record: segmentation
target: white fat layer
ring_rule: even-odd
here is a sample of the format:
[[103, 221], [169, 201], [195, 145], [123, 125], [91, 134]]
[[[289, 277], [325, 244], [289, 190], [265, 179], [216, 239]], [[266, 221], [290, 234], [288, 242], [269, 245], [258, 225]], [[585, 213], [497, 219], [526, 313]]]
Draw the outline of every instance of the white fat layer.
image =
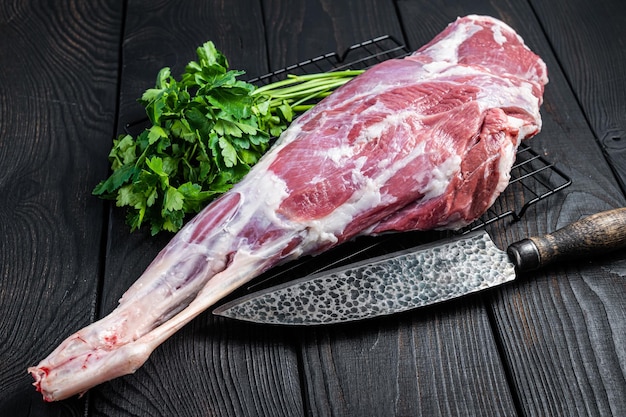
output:
[[519, 129], [519, 133], [517, 142], [518, 146], [522, 139], [524, 139], [531, 136], [531, 135], [536, 133], [537, 131], [541, 129], [541, 119], [537, 119], [540, 120], [536, 123], [538, 124], [533, 125], [526, 123], [522, 125]]
[[453, 154], [440, 165], [433, 168], [430, 180], [423, 191], [424, 195], [423, 199], [426, 201], [443, 195], [454, 175], [456, 175], [460, 170], [462, 159], [458, 154]]
[[454, 63], [458, 62], [458, 47], [476, 33], [482, 29], [482, 27], [478, 25], [468, 25], [464, 26], [464, 30], [457, 30], [453, 31], [445, 38], [441, 40], [434, 45], [422, 51], [425, 54], [435, 61], [444, 61]]
[[500, 157], [498, 163], [498, 172], [499, 176], [495, 191], [491, 195], [491, 200], [488, 205], [491, 206], [497, 197], [508, 185], [510, 181], [510, 172], [514, 162], [516, 154], [515, 150], [516, 148], [512, 143], [507, 141], [507, 143], [500, 149]]
[[235, 237], [252, 221], [256, 223], [262, 223], [259, 228], [272, 224], [280, 225], [282, 227], [287, 226], [282, 219], [279, 218], [278, 211], [280, 204], [289, 196], [289, 190], [286, 182], [271, 171], [268, 170], [263, 177], [254, 178], [254, 181], [247, 181], [245, 189], [240, 190], [243, 200], [237, 218], [237, 223], [232, 225]]
[[[391, 126], [402, 121], [410, 112], [407, 111], [388, 115], [385, 119], [366, 128], [361, 131], [359, 137], [355, 138], [354, 143], [347, 143], [347, 141], [342, 141], [338, 146], [328, 149], [322, 149], [315, 153], [323, 159], [331, 161], [337, 166], [343, 166], [347, 160], [352, 159], [357, 151], [362, 147], [373, 140], [376, 140], [382, 136], [383, 132]], [[387, 112], [383, 104], [377, 102], [362, 113], [363, 117], [368, 113]]]
[[363, 176], [359, 170], [354, 170], [352, 175], [359, 178], [361, 186], [345, 203], [338, 207], [329, 215], [321, 219], [308, 223], [308, 230], [312, 233], [325, 241], [333, 241], [345, 228], [357, 215], [372, 207], [381, 206], [383, 197], [380, 191], [381, 184], [378, 179]]
[[345, 143], [344, 142], [341, 146], [328, 149], [329, 150], [323, 150], [319, 152], [325, 159], [328, 159], [336, 165], [343, 165], [344, 161], [349, 160], [353, 156], [355, 151], [355, 147]]
[[539, 125], [533, 124], [528, 124], [528, 122], [522, 119], [511, 116], [508, 116], [508, 126], [518, 129], [518, 134], [516, 138], [515, 144], [518, 145], [524, 139], [541, 127], [540, 122]]
[[515, 147], [512, 142], [507, 141], [502, 148], [500, 152], [500, 157], [498, 167], [498, 171], [500, 175], [499, 181], [497, 186], [498, 192], [502, 192], [508, 185], [510, 178], [510, 171], [515, 159], [516, 154]]
[[472, 74], [478, 72], [471, 67], [460, 67], [457, 65], [449, 62], [443, 61], [433, 61], [423, 65], [423, 69], [432, 76], [440, 77], [444, 73], [448, 74], [453, 75], [450, 71], [461, 71], [463, 75]]
[[492, 28], [494, 41], [498, 44], [502, 46], [506, 42], [506, 38], [503, 34], [500, 26], [497, 25]]
[[540, 120], [538, 104], [538, 99], [533, 93], [533, 83], [520, 81], [516, 86], [510, 79], [502, 77], [497, 78], [497, 83], [493, 82], [494, 78], [486, 73], [478, 67], [468, 66], [462, 66], [451, 64], [444, 62], [433, 62], [424, 65], [423, 68], [437, 80], [445, 80], [445, 77], [462, 77], [466, 76], [489, 77], [491, 80], [486, 79], [482, 84], [476, 99], [481, 105], [481, 109], [494, 108], [501, 108], [513, 105], [518, 107], [531, 115], [535, 120]]
[[[366, 162], [367, 158], [363, 157], [353, 160], [356, 152], [363, 146], [382, 137], [385, 131], [402, 125], [410, 118], [415, 118], [415, 112], [410, 110], [406, 110], [398, 112], [390, 112], [377, 103], [376, 105], [372, 106], [369, 110], [388, 112], [384, 119], [367, 127], [361, 131], [359, 137], [355, 138], [354, 142], [350, 144], [345, 142], [341, 142], [340, 146], [324, 150], [317, 151], [317, 156], [326, 162], [332, 162], [337, 166], [343, 166], [348, 159], [354, 162], [358, 170]], [[390, 162], [386, 159], [382, 159], [377, 165], [383, 170]], [[322, 176], [315, 176], [311, 182], [316, 183], [326, 179]]]
[[406, 112], [400, 112], [393, 115], [388, 116], [385, 120], [371, 125], [363, 131], [363, 135], [364, 139], [368, 142], [374, 139], [380, 138], [385, 130], [395, 123], [397, 124], [400, 120], [406, 117]]
[[501, 83], [493, 84], [485, 84], [478, 94], [477, 99], [481, 104], [484, 109], [491, 108], [504, 108], [513, 106], [518, 107], [526, 112], [536, 120], [540, 119], [538, 104], [538, 99], [533, 93], [532, 84], [524, 82], [517, 86], [513, 85], [514, 84], [505, 78], [500, 80], [507, 82], [507, 86]]

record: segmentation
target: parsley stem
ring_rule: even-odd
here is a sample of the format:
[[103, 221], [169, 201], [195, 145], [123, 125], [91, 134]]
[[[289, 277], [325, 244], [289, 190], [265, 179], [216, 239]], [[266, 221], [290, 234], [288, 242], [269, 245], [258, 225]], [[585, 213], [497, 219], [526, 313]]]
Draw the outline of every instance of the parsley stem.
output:
[[322, 82], [318, 80], [308, 81], [302, 84], [290, 87], [270, 91], [265, 93], [275, 99], [286, 98], [295, 98], [305, 96], [309, 96], [321, 91], [327, 91], [338, 87], [350, 81], [350, 79], [329, 79]]
[[[285, 86], [302, 83], [313, 80], [337, 79], [344, 78], [351, 79], [365, 71], [363, 70], [346, 70], [340, 71], [322, 73], [299, 75], [288, 75], [286, 79], [263, 86], [256, 89], [249, 94], [256, 95], [268, 92], [268, 91], [272, 92]], [[268, 94], [273, 96], [273, 93]]]
[[262, 96], [268, 99], [270, 108], [276, 108], [286, 104], [291, 107], [295, 113], [302, 113], [315, 105], [317, 101], [329, 95], [332, 91], [345, 84], [355, 77], [363, 72], [363, 70], [348, 70], [343, 71], [303, 75], [288, 75], [287, 79], [263, 86], [256, 89], [249, 94], [252, 96]]

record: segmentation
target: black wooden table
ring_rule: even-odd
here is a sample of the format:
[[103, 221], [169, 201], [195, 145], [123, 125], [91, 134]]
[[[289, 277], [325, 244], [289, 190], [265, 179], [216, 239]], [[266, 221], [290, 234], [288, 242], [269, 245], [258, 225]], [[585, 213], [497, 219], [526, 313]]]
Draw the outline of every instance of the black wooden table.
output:
[[558, 165], [573, 181], [569, 187], [530, 207], [519, 222], [499, 221], [487, 226], [500, 246], [530, 234], [547, 232], [595, 212], [625, 205], [626, 170], [626, 6], [619, 0], [487, 1], [368, 0], [88, 1], [6, 1], [0, 7], [0, 330], [0, 416], [134, 415], [139, 416], [434, 416], [439, 415], [626, 416], [626, 255], [622, 252], [592, 260], [563, 263], [496, 291], [411, 313], [344, 326], [291, 329], [244, 324], [203, 314], [155, 351], [146, 364], [134, 374], [98, 386], [81, 398], [44, 404], [26, 371], [72, 332], [111, 311], [120, 297], [170, 237], [141, 232], [130, 234], [122, 211], [90, 195], [95, 184], [107, 176], [110, 144], [126, 122], [142, 118], [143, 109], [135, 100], [153, 84], [158, 70], [167, 65], [178, 75], [203, 41], [213, 40], [229, 59], [231, 66], [258, 75], [329, 52], [343, 54], [350, 45], [388, 34], [416, 50], [458, 16], [472, 13], [493, 15], [510, 24], [547, 63], [550, 77], [543, 108], [544, 130], [531, 142], [532, 148]]

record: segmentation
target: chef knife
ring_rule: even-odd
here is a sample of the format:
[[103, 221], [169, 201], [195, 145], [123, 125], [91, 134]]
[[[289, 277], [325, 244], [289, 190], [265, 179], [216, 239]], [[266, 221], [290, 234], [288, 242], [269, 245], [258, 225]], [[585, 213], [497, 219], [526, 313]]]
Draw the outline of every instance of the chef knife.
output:
[[236, 319], [260, 323], [290, 325], [313, 325], [339, 323], [397, 313], [457, 298], [512, 281], [520, 272], [534, 270], [560, 260], [612, 251], [626, 246], [626, 207], [591, 215], [545, 236], [527, 238], [510, 245], [505, 253], [497, 247], [486, 232], [476, 232], [378, 257], [298, 279], [238, 298], [215, 309], [214, 314]]

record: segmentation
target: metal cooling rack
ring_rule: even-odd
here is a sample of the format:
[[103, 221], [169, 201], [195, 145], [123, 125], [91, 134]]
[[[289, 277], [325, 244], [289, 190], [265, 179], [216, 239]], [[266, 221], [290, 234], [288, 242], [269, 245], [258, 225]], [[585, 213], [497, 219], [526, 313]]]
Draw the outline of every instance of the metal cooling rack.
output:
[[341, 55], [334, 52], [325, 54], [266, 74], [247, 81], [254, 84], [260, 85], [282, 80], [289, 74], [297, 75], [344, 70], [355, 70], [366, 69], [376, 64], [392, 58], [397, 58], [408, 55], [410, 52], [407, 47], [389, 35], [385, 35], [351, 46]]

